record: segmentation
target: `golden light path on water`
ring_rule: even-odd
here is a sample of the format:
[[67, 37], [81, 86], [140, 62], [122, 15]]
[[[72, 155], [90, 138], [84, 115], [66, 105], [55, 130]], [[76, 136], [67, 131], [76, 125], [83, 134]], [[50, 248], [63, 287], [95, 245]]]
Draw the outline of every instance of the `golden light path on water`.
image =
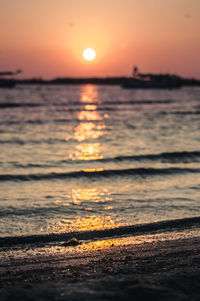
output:
[[74, 160], [77, 158], [84, 161], [93, 160], [102, 159], [103, 157], [101, 154], [101, 148], [99, 143], [88, 143], [86, 144], [82, 144], [76, 145], [76, 150], [73, 155], [72, 160]]
[[98, 94], [98, 88], [92, 85], [87, 85], [83, 86], [80, 97], [80, 102], [84, 104], [83, 109], [77, 114], [77, 118], [80, 122], [74, 129], [74, 139], [79, 143], [75, 147], [76, 151], [72, 154], [72, 158], [82, 160], [89, 160], [100, 159], [104, 157], [101, 153], [101, 144], [96, 140], [102, 136], [106, 133], [106, 126], [104, 120], [104, 116], [101, 116], [97, 111], [98, 107], [97, 104], [99, 103]]
[[72, 195], [74, 204], [79, 204], [84, 201], [102, 202], [107, 200], [111, 200], [111, 199], [107, 190], [106, 189], [98, 190], [96, 189], [98, 188], [83, 188], [79, 189], [73, 189], [72, 191]]
[[[84, 217], [78, 216], [73, 219], [68, 217], [63, 219], [58, 223], [56, 225], [53, 229], [53, 233], [61, 233], [67, 230], [68, 232], [81, 231], [95, 230], [113, 228], [117, 226], [123, 226], [120, 222], [113, 221], [110, 216], [106, 215], [98, 215], [90, 214]], [[72, 189], [71, 196], [71, 204], [74, 206], [78, 206], [85, 205], [84, 210], [89, 212], [94, 210], [88, 206], [88, 203], [102, 203], [113, 200], [112, 199], [107, 189], [96, 187], [91, 187], [89, 188], [82, 188]], [[112, 208], [111, 206], [104, 206], [104, 211], [108, 210]], [[63, 204], [67, 206], [70, 203]]]
[[80, 142], [89, 139], [96, 139], [102, 136], [105, 132], [101, 130], [104, 130], [106, 125], [102, 124], [97, 125], [91, 122], [86, 122], [84, 123], [80, 123], [75, 129], [74, 138], [78, 141]]
[[[73, 161], [77, 160], [86, 161], [97, 160], [103, 158], [102, 150], [102, 146], [98, 139], [106, 134], [106, 128], [105, 119], [109, 117], [108, 115], [100, 114], [98, 111], [98, 106], [101, 102], [98, 95], [98, 88], [93, 85], [86, 85], [82, 87], [80, 95], [80, 104], [84, 104], [81, 111], [77, 113], [77, 120], [80, 122], [74, 127], [73, 138], [77, 143], [74, 148], [74, 152], [69, 156]], [[113, 221], [110, 216], [106, 214], [106, 210], [113, 208], [110, 205], [102, 207], [102, 215], [93, 214], [92, 203], [103, 203], [110, 200], [111, 202], [111, 197], [108, 189], [96, 186], [84, 187], [79, 187], [78, 183], [77, 181], [77, 186], [72, 188], [71, 195], [68, 194], [68, 200], [64, 206], [69, 206], [70, 199], [71, 201], [70, 205], [77, 206], [77, 213], [80, 206], [84, 204], [84, 216], [79, 215], [74, 218], [65, 217], [58, 223], [57, 223], [53, 229], [54, 234], [55, 233], [92, 230], [113, 228], [122, 225], [120, 222]], [[87, 172], [101, 171], [104, 169], [96, 168], [87, 168], [82, 171]]]

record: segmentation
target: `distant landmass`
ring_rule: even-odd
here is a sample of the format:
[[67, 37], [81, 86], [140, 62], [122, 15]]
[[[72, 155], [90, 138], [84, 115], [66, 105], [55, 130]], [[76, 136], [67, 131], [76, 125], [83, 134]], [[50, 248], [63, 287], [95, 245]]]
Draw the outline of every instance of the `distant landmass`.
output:
[[180, 76], [172, 74], [139, 73], [138, 68], [134, 66], [133, 72], [133, 76], [125, 77], [127, 76], [115, 77], [96, 77], [78, 78], [66, 77], [62, 78], [60, 77], [48, 80], [41, 78], [36, 78], [20, 79], [14, 76], [23, 71], [19, 70], [15, 72], [0, 72], [0, 87], [12, 87], [17, 84], [30, 85], [79, 85], [84, 84], [107, 85], [119, 85], [123, 87], [130, 87], [134, 88], [138, 87], [143, 88], [148, 87], [160, 87], [169, 85], [178, 87], [185, 86], [200, 86], [200, 79], [190, 78], [184, 78]]
[[[42, 79], [42, 78], [20, 79], [15, 79], [16, 84], [34, 84], [55, 85], [75, 85], [86, 84], [107, 85], [121, 85], [128, 80], [134, 81], [135, 79], [132, 77], [99, 77], [77, 78], [73, 78], [67, 77], [65, 78], [57, 78], [49, 80]], [[183, 78], [179, 76], [175, 75], [165, 74], [156, 74], [152, 75], [157, 77], [155, 78], [163, 78], [165, 77], [166, 79], [175, 81], [182, 86], [200, 86], [200, 81], [199, 79], [191, 78]]]
[[121, 85], [122, 81], [123, 82], [129, 77], [98, 77], [78, 78], [74, 78], [66, 77], [64, 78], [57, 78], [49, 80], [47, 80], [40, 78], [22, 79], [18, 79], [16, 80], [16, 84], [33, 84], [60, 85], [71, 85], [88, 84], [107, 85]]

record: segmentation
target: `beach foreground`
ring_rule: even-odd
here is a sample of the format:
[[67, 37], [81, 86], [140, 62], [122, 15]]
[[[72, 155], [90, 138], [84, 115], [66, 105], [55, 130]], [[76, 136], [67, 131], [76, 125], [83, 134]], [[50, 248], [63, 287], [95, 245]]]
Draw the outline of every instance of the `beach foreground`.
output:
[[86, 243], [76, 247], [65, 247], [61, 245], [41, 246], [34, 247], [30, 245], [24, 249], [1, 250], [0, 279], [0, 297], [2, 301], [7, 300], [150, 300], [200, 300], [200, 242], [198, 237], [191, 237], [193, 238], [138, 243], [134, 243], [130, 241], [126, 243], [117, 243], [117, 240], [108, 240]]

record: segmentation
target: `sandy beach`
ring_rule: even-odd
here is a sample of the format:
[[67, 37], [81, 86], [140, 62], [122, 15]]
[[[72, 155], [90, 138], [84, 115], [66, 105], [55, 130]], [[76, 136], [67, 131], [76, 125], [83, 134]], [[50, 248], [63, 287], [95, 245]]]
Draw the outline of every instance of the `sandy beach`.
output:
[[157, 300], [200, 300], [200, 242], [198, 237], [191, 238], [137, 243], [126, 238], [121, 242], [118, 240], [106, 240], [87, 243], [84, 243], [76, 247], [65, 247], [61, 245], [35, 246], [26, 246], [26, 248], [12, 249], [1, 250], [0, 279], [0, 296], [2, 301], [7, 300], [146, 300], [150, 299]]

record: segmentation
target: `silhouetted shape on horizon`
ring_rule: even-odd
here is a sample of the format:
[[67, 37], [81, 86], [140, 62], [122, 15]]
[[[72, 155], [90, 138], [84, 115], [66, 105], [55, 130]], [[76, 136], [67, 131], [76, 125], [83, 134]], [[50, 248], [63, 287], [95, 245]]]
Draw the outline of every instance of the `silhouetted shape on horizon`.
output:
[[17, 75], [23, 71], [19, 69], [14, 72], [10, 71], [1, 71], [0, 74], [0, 88], [13, 88], [15, 86], [16, 82], [16, 80], [15, 79], [10, 77], [10, 76], [14, 76]]
[[16, 75], [22, 72], [22, 70], [20, 69], [16, 70], [15, 72], [9, 71], [4, 71], [0, 72], [0, 76], [11, 76]]
[[120, 76], [122, 77], [98, 77], [76, 78], [69, 77], [63, 78], [55, 78], [50, 80], [46, 80], [41, 78], [17, 79], [12, 78], [8, 78], [8, 76], [13, 76], [18, 74], [22, 72], [20, 69], [15, 72], [8, 71], [0, 72], [0, 87], [13, 87], [17, 84], [46, 85], [80, 85], [84, 84], [105, 85], [119, 85], [124, 88], [177, 88], [183, 86], [200, 86], [200, 80], [192, 78], [187, 79], [176, 75], [170, 74], [165, 74], [139, 73], [137, 66], [133, 68], [133, 77]]
[[[98, 77], [86, 78], [58, 78], [50, 80], [45, 80], [41, 78], [35, 78], [16, 80], [16, 84], [26, 84], [41, 85], [39, 84], [46, 85], [80, 85], [84, 84], [105, 85], [120, 85], [120, 86], [124, 85], [128, 81], [133, 82], [133, 77], [127, 77], [123, 76], [125, 77], [108, 77], [102, 78]], [[200, 80], [192, 78], [186, 79], [179, 76], [167, 74], [165, 75], [159, 74], [157, 75], [155, 74], [152, 76], [157, 77], [157, 76], [161, 78], [163, 76], [169, 78], [176, 78], [177, 83], [178, 83], [182, 86], [200, 86]]]
[[103, 78], [99, 77], [90, 77], [88, 78], [57, 78], [50, 80], [44, 80], [41, 78], [34, 78], [30, 79], [18, 80], [17, 83], [22, 84], [36, 84], [55, 85], [82, 85], [86, 84], [103, 85], [121, 85], [121, 83], [128, 77], [107, 77]]
[[133, 66], [133, 77], [127, 79], [123, 82], [121, 86], [124, 88], [133, 89], [170, 89], [179, 88], [183, 85], [181, 77], [174, 75], [165, 74], [139, 73], [137, 66]]

